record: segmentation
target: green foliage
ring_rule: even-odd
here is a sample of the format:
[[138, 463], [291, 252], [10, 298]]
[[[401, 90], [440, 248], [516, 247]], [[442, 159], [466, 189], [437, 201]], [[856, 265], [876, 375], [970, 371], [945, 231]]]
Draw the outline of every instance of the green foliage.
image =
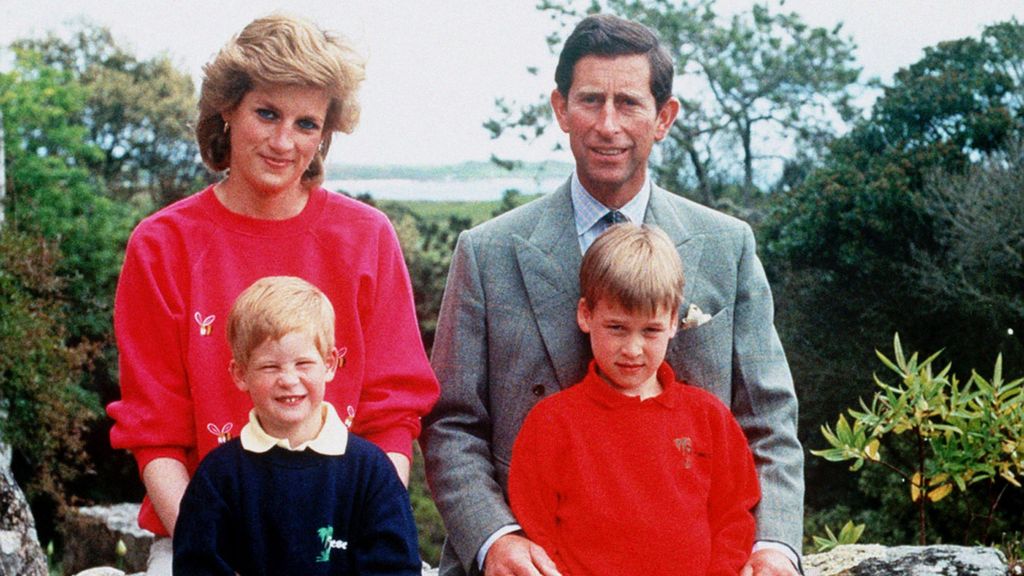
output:
[[[1020, 133], [1024, 120], [1021, 95], [1024, 91], [1020, 76], [996, 72], [1002, 69], [1024, 70], [1024, 50], [1012, 50], [1005, 40], [996, 40], [1010, 33], [1024, 34], [1024, 29], [1013, 21], [987, 28], [980, 40], [968, 38], [928, 48], [924, 59], [898, 72], [873, 108], [872, 116], [833, 144], [824, 165], [782, 198], [767, 227], [769, 260], [788, 263], [795, 268], [827, 271], [830, 275], [822, 279], [839, 292], [886, 306], [885, 294], [864, 290], [880, 277], [897, 285], [886, 292], [899, 300], [885, 313], [907, 310], [906, 297], [916, 297], [909, 271], [916, 253], [932, 253], [936, 247], [936, 224], [922, 208], [921, 193], [928, 176], [939, 169], [948, 175], [963, 172], [979, 155], [1006, 148], [1011, 134]], [[1001, 208], [1015, 205], [1012, 194], [995, 203]]]
[[[1020, 317], [1010, 312], [1020, 296], [1019, 265], [1014, 261], [1020, 226], [1013, 227], [1022, 205], [1012, 175], [1012, 143], [1024, 124], [1022, 111], [1024, 44], [1017, 42], [1024, 28], [1012, 21], [987, 27], [978, 40], [964, 39], [931, 47], [922, 62], [905, 67], [882, 92], [871, 113], [844, 136], [834, 141], [819, 166], [791, 164], [799, 173], [779, 189], [771, 211], [759, 231], [761, 254], [771, 279], [778, 314], [776, 320], [802, 403], [799, 428], [805, 444], [824, 421], [834, 421], [830, 405], [851, 405], [874, 392], [872, 357], [850, 353], [850, 349], [885, 348], [895, 331], [924, 349], [947, 349], [946, 358], [956, 366], [984, 366], [999, 352], [1008, 371], [1024, 370], [1024, 342], [1021, 338]], [[807, 483], [837, 485], [837, 491], [808, 491], [808, 506], [821, 509], [834, 506], [839, 494], [851, 507], [899, 513], [873, 483], [857, 483], [823, 460], [810, 459], [806, 466]], [[944, 501], [931, 511], [934, 527], [956, 516], [955, 504]], [[879, 522], [896, 538], [897, 521], [883, 515]], [[991, 129], [999, 118], [1010, 118], [1013, 126]], [[971, 377], [968, 371], [956, 374], [962, 381]]]
[[[956, 488], [962, 492], [979, 483], [989, 487], [998, 485], [1019, 487], [1024, 472], [1024, 377], [1007, 382], [1002, 375], [1002, 358], [997, 358], [992, 378], [988, 380], [975, 372], [966, 384], [961, 385], [949, 365], [937, 371], [933, 366], [939, 352], [919, 361], [917, 353], [905, 356], [898, 335], [894, 339], [894, 357], [890, 359], [879, 352], [878, 359], [899, 378], [894, 385], [874, 376], [878, 388], [869, 405], [861, 401], [860, 410], [848, 409], [852, 424], [841, 414], [834, 428], [826, 424], [821, 431], [831, 448], [810, 451], [832, 462], [853, 461], [851, 470], [859, 470], [866, 461], [880, 464], [899, 476], [909, 487], [909, 499], [918, 507], [919, 543], [926, 544], [926, 504], [943, 500]], [[980, 539], [986, 540], [1001, 492], [990, 504]], [[891, 446], [888, 452], [882, 448], [883, 442]]]
[[1007, 564], [1007, 574], [1010, 576], [1017, 576], [1024, 575], [1024, 535], [1018, 531], [1010, 534], [1003, 534], [1000, 543], [997, 547], [1001, 550], [1006, 558]]
[[[91, 68], [89, 72], [52, 64], [51, 57], [28, 43], [14, 43], [12, 69], [0, 75], [0, 107], [3, 111], [6, 182], [4, 235], [10, 238], [31, 238], [37, 245], [33, 250], [50, 254], [46, 261], [51, 279], [43, 290], [24, 284], [12, 294], [29, 294], [37, 304], [22, 304], [19, 298], [0, 300], [0, 316], [9, 330], [25, 322], [36, 322], [34, 332], [3, 344], [5, 370], [3, 398], [11, 417], [2, 432], [16, 448], [12, 469], [19, 482], [27, 487], [40, 535], [45, 539], [53, 537], [56, 518], [68, 502], [83, 497], [111, 497], [125, 491], [124, 484], [138, 485], [136, 473], [124, 454], [113, 454], [106, 439], [107, 422], [99, 418], [99, 405], [110, 401], [117, 392], [111, 320], [115, 288], [126, 240], [135, 223], [153, 207], [146, 194], [137, 194], [128, 199], [110, 197], [113, 187], [103, 172], [107, 152], [93, 141], [88, 120], [101, 117], [94, 97], [98, 84], [85, 85], [83, 75], [91, 79], [101, 71]], [[28, 263], [41, 261], [26, 246], [10, 251]], [[104, 476], [98, 483], [93, 472], [103, 473], [119, 468], [122, 478]], [[79, 489], [97, 483], [91, 493]], [[94, 47], [100, 51], [110, 47], [98, 43]], [[109, 100], [101, 106], [115, 106]]]
[[506, 189], [503, 193], [501, 201], [498, 207], [493, 211], [492, 216], [497, 216], [528, 202], [532, 197], [522, 194], [518, 189]]
[[86, 426], [98, 417], [99, 409], [95, 397], [78, 387], [82, 367], [92, 352], [86, 344], [69, 348], [65, 343], [64, 317], [60, 304], [61, 279], [55, 274], [61, 254], [51, 242], [6, 228], [0, 231], [0, 329], [0, 425], [0, 437], [12, 447], [14, 455], [13, 468], [33, 505], [45, 500], [60, 510], [71, 501], [66, 489], [68, 484], [86, 470], [88, 461], [84, 449], [83, 434]]
[[86, 142], [86, 129], [74, 118], [83, 111], [87, 93], [69, 74], [46, 66], [36, 52], [20, 51], [13, 72], [0, 75], [0, 103], [3, 107], [8, 190], [6, 210], [8, 226], [58, 242], [63, 257], [58, 263], [57, 273], [63, 278], [62, 291], [69, 325], [68, 336], [73, 340], [105, 341], [110, 337], [113, 295], [127, 237], [143, 212], [131, 204], [115, 201], [101, 194], [101, 182], [86, 167], [100, 156], [100, 150]]
[[501, 202], [420, 202], [374, 201], [369, 197], [359, 197], [363, 201], [376, 205], [386, 213], [396, 229], [410, 275], [420, 330], [427, 350], [431, 350], [439, 311], [451, 258], [459, 233], [489, 218], [527, 201], [532, 198], [511, 190], [506, 192]]
[[474, 226], [492, 217], [496, 212], [500, 212], [502, 201], [402, 201], [380, 200], [374, 203], [387, 213], [396, 213], [408, 211], [418, 220], [424, 221], [443, 222], [452, 217], [470, 221]]
[[955, 315], [963, 303], [970, 302], [970, 314], [981, 329], [990, 332], [1005, 332], [1007, 327], [1024, 325], [1024, 221], [1024, 148], [1016, 141], [1006, 151], [989, 154], [962, 173], [937, 172], [926, 179], [920, 201], [923, 212], [932, 220], [935, 230], [935, 249], [931, 251], [916, 250], [909, 270], [912, 281], [926, 297], [932, 311], [941, 315]]
[[471, 226], [471, 220], [455, 215], [449, 215], [442, 219], [425, 219], [402, 203], [392, 202], [381, 205], [394, 226], [400, 242], [410, 276], [420, 331], [427, 351], [431, 351], [440, 306], [452, 253], [459, 232]]
[[87, 97], [80, 108], [67, 110], [69, 122], [85, 130], [85, 141], [97, 151], [84, 166], [103, 180], [108, 195], [119, 200], [129, 199], [138, 193], [146, 196], [156, 205], [165, 205], [196, 189], [206, 171], [198, 160], [198, 151], [190, 127], [197, 104], [194, 85], [189, 75], [175, 67], [166, 54], [142, 61], [120, 46], [107, 28], [83, 22], [70, 32], [68, 41], [52, 33], [42, 38], [21, 39], [11, 45], [18, 54], [35, 54], [45, 68], [65, 74], [85, 91]]
[[1017, 131], [1022, 102], [1019, 89], [1021, 80], [1019, 64], [1024, 55], [1020, 24], [1012, 21], [986, 28], [979, 39], [968, 38], [940, 43], [936, 46], [926, 48], [924, 58], [896, 73], [893, 86], [886, 88], [873, 113], [873, 122], [883, 128], [883, 137], [889, 143], [905, 149], [931, 145], [938, 142], [948, 143], [957, 150], [987, 152], [1001, 148], [1008, 136]]
[[826, 552], [833, 549], [839, 545], [856, 544], [859, 540], [865, 528], [865, 524], [854, 525], [853, 521], [847, 521], [840, 531], [839, 536], [835, 535], [829, 527], [825, 525], [826, 536], [814, 536], [814, 541], [818, 552]]
[[410, 477], [409, 492], [413, 513], [417, 527], [420, 552], [421, 558], [433, 566], [438, 566], [445, 537], [445, 532], [442, 520], [430, 494], [426, 480], [422, 455], [418, 443], [414, 448], [413, 464]]

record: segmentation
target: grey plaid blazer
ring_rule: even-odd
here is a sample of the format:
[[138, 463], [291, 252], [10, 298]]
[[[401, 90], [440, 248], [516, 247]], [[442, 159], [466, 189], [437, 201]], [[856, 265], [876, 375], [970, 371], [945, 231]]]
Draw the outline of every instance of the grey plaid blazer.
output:
[[[568, 181], [556, 191], [460, 234], [453, 257], [438, 323], [431, 362], [441, 383], [441, 397], [426, 421], [422, 440], [429, 484], [449, 534], [441, 563], [441, 576], [478, 573], [474, 558], [488, 535], [515, 521], [506, 501], [511, 448], [526, 414], [539, 399], [581, 380], [591, 357], [588, 341], [576, 324], [581, 256], [576, 235]], [[741, 221], [654, 187], [644, 222], [660, 227], [675, 241], [683, 262], [686, 280], [681, 319], [692, 302], [713, 318], [699, 327], [679, 331], [669, 346], [667, 358], [681, 380], [711, 391], [729, 406], [748, 437], [764, 494], [757, 510], [758, 539], [783, 542], [797, 551], [801, 550], [803, 503], [803, 453], [796, 434], [797, 402], [788, 365], [773, 323], [773, 301], [750, 227]]]

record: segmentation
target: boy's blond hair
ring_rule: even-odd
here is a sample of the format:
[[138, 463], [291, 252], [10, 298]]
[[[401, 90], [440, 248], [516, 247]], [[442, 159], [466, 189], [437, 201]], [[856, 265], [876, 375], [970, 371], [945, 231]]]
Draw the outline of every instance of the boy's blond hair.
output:
[[273, 276], [259, 279], [242, 292], [236, 300], [229, 315], [227, 325], [227, 336], [235, 362], [243, 366], [247, 364], [251, 354], [260, 345], [269, 340], [277, 340], [292, 332], [301, 332], [311, 336], [317, 349], [323, 358], [327, 359], [334, 346], [335, 314], [331, 303], [324, 293], [308, 282], [297, 277], [283, 276]]
[[676, 314], [682, 302], [684, 282], [682, 263], [673, 243], [663, 231], [654, 227], [626, 223], [612, 226], [596, 239], [584, 256], [580, 271], [581, 294], [591, 311], [601, 299], [610, 299], [630, 312], [654, 315], [666, 309]]

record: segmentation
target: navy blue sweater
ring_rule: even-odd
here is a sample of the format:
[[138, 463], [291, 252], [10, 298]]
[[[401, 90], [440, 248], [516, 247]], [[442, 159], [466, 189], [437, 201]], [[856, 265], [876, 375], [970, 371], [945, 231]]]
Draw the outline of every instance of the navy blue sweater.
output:
[[175, 530], [173, 571], [176, 576], [224, 575], [361, 575], [421, 575], [415, 524], [407, 492], [386, 455], [369, 442], [350, 434], [346, 451], [342, 456], [325, 456], [309, 450], [294, 452], [276, 446], [264, 454], [245, 451], [237, 438], [215, 449], [203, 460], [185, 492]]

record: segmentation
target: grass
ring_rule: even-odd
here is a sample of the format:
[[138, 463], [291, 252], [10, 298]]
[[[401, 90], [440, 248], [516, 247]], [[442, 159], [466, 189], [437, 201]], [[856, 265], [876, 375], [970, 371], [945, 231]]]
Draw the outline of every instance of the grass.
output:
[[409, 201], [379, 200], [375, 202], [383, 209], [393, 206], [404, 206], [425, 220], [430, 221], [445, 220], [450, 216], [456, 216], [468, 218], [475, 225], [492, 218], [494, 214], [502, 204], [502, 200], [482, 201]]

